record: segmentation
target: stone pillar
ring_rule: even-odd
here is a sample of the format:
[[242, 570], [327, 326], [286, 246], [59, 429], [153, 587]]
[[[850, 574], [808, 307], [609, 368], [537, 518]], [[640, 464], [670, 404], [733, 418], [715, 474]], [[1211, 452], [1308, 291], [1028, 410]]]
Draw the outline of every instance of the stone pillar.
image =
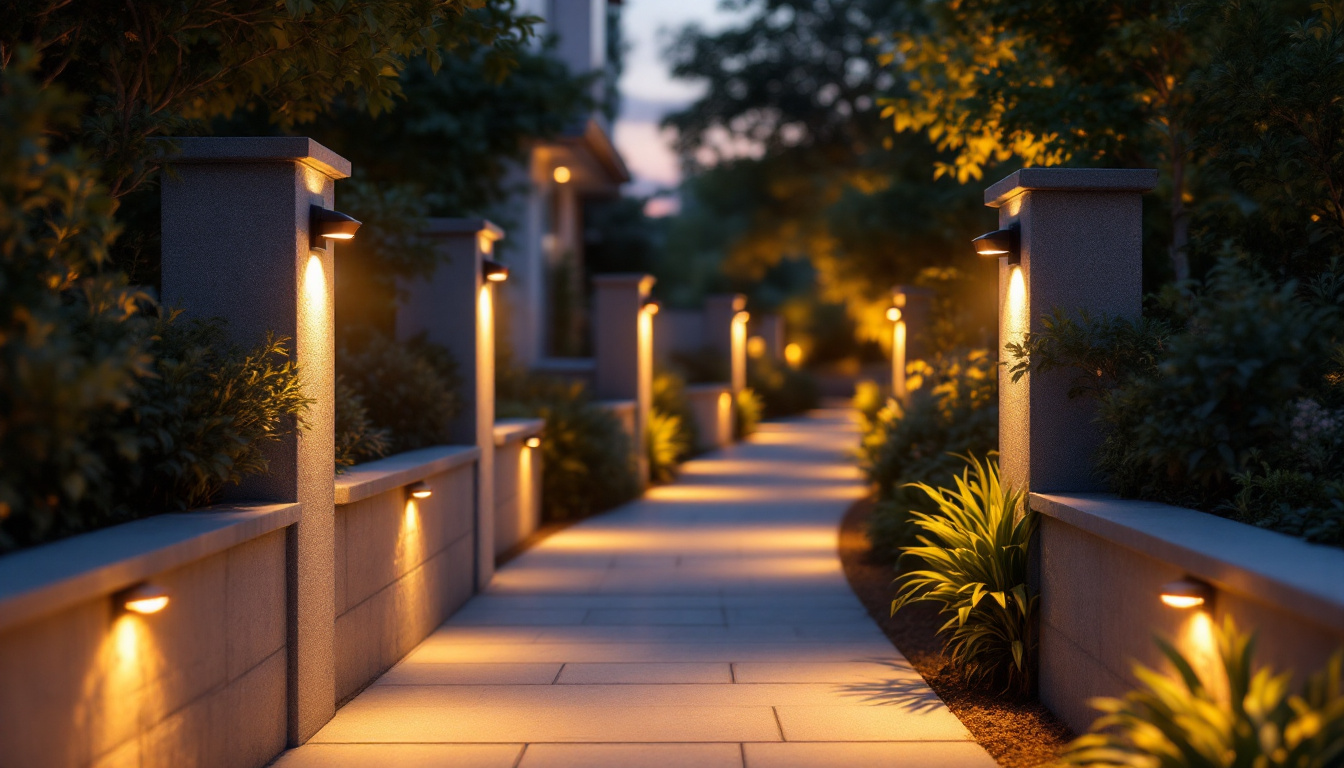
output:
[[655, 281], [652, 276], [644, 274], [608, 274], [593, 276], [594, 289], [593, 302], [594, 313], [593, 336], [595, 367], [594, 393], [598, 398], [636, 401], [635, 431], [632, 435], [643, 481], [647, 483], [648, 473], [647, 455], [644, 449], [648, 422], [652, 406], [653, 348], [653, 317], [644, 304]]
[[729, 366], [729, 378], [734, 394], [746, 388], [746, 324], [749, 318], [745, 310], [746, 298], [743, 294], [712, 294], [706, 297], [704, 311], [704, 346], [714, 350], [727, 359]]
[[490, 258], [495, 244], [505, 233], [493, 223], [479, 219], [429, 219], [426, 232], [440, 257], [436, 270], [428, 280], [402, 282], [405, 298], [397, 310], [397, 338], [405, 340], [424, 332], [428, 340], [449, 348], [458, 364], [463, 408], [449, 430], [454, 443], [478, 446], [480, 453], [476, 468], [476, 512], [474, 519], [476, 589], [484, 588], [494, 575], [494, 533], [495, 309], [495, 284], [484, 279], [481, 263]]
[[[1132, 318], [1140, 316], [1142, 285], [1142, 193], [1152, 189], [1158, 179], [1156, 170], [1029, 168], [1015, 173], [985, 190], [985, 205], [999, 209], [999, 227], [1020, 226], [1020, 265], [1010, 265], [1008, 257], [1000, 257], [1000, 357], [1011, 364], [1003, 344], [1020, 341], [1026, 331], [1040, 332], [1041, 316], [1056, 308]], [[1101, 490], [1103, 486], [1092, 469], [1100, 435], [1093, 421], [1093, 403], [1086, 399], [1068, 399], [1069, 371], [1027, 376], [1014, 384], [1006, 366], [1000, 369], [1000, 462], [1005, 481], [1036, 493]]]
[[782, 361], [785, 342], [785, 329], [784, 318], [777, 314], [771, 313], [758, 315], [754, 321], [758, 334], [764, 343], [765, 355], [775, 361]]
[[270, 332], [287, 339], [294, 360], [300, 367], [305, 395], [313, 400], [304, 418], [306, 429], [267, 449], [268, 474], [246, 480], [230, 497], [301, 503], [301, 519], [288, 532], [288, 577], [289, 741], [296, 745], [306, 741], [332, 717], [335, 708], [334, 625], [335, 604], [333, 251], [330, 240], [321, 241], [325, 247], [309, 248], [310, 203], [334, 208], [334, 181], [350, 176], [350, 162], [305, 137], [223, 138], [174, 138], [180, 153], [170, 156], [162, 184], [162, 291], [165, 306], [184, 309], [188, 318], [225, 318], [231, 341], [254, 347]]

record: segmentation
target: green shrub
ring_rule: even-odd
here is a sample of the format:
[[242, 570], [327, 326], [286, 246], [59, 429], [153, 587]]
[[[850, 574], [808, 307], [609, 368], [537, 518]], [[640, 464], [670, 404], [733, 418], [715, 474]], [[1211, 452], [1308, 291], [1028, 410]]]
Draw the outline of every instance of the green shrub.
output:
[[1164, 316], [1137, 321], [1081, 315], [1074, 319], [1059, 310], [1044, 319], [1044, 330], [1010, 346], [1014, 381], [1029, 371], [1070, 370], [1074, 375], [1072, 394], [1098, 397], [1097, 417], [1105, 436], [1095, 462], [1116, 493], [1212, 511], [1234, 511], [1243, 520], [1326, 543], [1344, 544], [1344, 523], [1333, 489], [1344, 481], [1344, 366], [1338, 343], [1344, 338], [1344, 316], [1340, 311], [1341, 274], [1333, 269], [1305, 288], [1293, 282], [1282, 284], [1230, 260], [1219, 265], [1197, 291], [1168, 291], [1157, 308]]
[[1313, 675], [1296, 695], [1288, 693], [1292, 673], [1276, 674], [1268, 667], [1253, 668], [1255, 637], [1240, 633], [1229, 616], [1224, 627], [1214, 631], [1221, 662], [1220, 680], [1203, 679], [1179, 650], [1159, 639], [1159, 646], [1178, 674], [1178, 680], [1137, 664], [1133, 672], [1143, 685], [1121, 698], [1098, 698], [1091, 703], [1103, 713], [1089, 732], [1071, 743], [1060, 758], [1064, 765], [1190, 768], [1209, 766], [1243, 766], [1259, 768], [1326, 768], [1344, 765], [1344, 651], [1335, 654], [1324, 669]]
[[655, 482], [662, 483], [670, 482], [675, 479], [680, 462], [690, 451], [690, 445], [685, 442], [680, 416], [668, 414], [653, 408], [650, 414], [650, 419], [646, 431], [646, 447], [651, 479]]
[[764, 418], [777, 418], [799, 414], [817, 407], [820, 401], [819, 387], [815, 379], [810, 373], [789, 367], [772, 358], [763, 356], [758, 358], [749, 358], [747, 366], [747, 385], [760, 396], [763, 405], [762, 412]]
[[656, 371], [652, 383], [652, 409], [678, 419], [679, 429], [676, 440], [685, 446], [685, 451], [676, 458], [679, 462], [693, 454], [699, 442], [698, 430], [694, 413], [687, 395], [685, 381], [681, 376], [670, 371]]
[[856, 385], [855, 394], [852, 400], [852, 406], [858, 413], [860, 417], [861, 433], [866, 436], [875, 430], [878, 422], [877, 415], [887, 403], [880, 385], [871, 380], [861, 380]]
[[385, 457], [389, 452], [389, 433], [387, 429], [377, 427], [373, 424], [363, 400], [341, 375], [337, 375], [335, 383], [335, 462], [338, 473], [355, 464]]
[[892, 615], [912, 602], [934, 602], [948, 619], [938, 632], [949, 634], [944, 643], [952, 661], [972, 682], [1001, 682], [1007, 690], [1021, 695], [1031, 691], [1037, 642], [1035, 631], [1038, 596], [1030, 593], [1027, 583], [1028, 546], [1037, 523], [1035, 512], [1023, 507], [1021, 491], [1001, 484], [996, 460], [964, 459], [969, 465], [956, 480], [955, 489], [937, 488], [921, 483], [914, 486], [937, 505], [935, 513], [912, 512], [915, 525], [921, 530], [920, 546], [903, 547], [902, 558], [916, 558], [922, 567], [899, 576], [899, 592], [892, 604]]
[[745, 388], [736, 394], [734, 413], [734, 434], [737, 439], [742, 439], [754, 433], [757, 429], [761, 420], [764, 408], [763, 400], [752, 388]]
[[619, 418], [609, 410], [593, 403], [581, 383], [511, 371], [505, 367], [499, 379], [497, 411], [501, 417], [538, 417], [544, 419], [542, 500], [544, 520], [550, 522], [578, 519], [609, 509], [636, 497], [640, 490], [634, 447]]
[[[371, 330], [352, 335], [337, 351], [337, 370], [340, 377], [362, 404], [368, 421], [376, 430], [385, 431], [387, 453], [395, 453], [451, 442], [451, 422], [462, 409], [456, 363], [446, 348], [421, 339], [398, 343]], [[337, 414], [337, 423], [351, 428], [356, 423], [353, 414]], [[347, 398], [341, 401], [347, 407], [355, 402]]]
[[300, 417], [312, 400], [303, 394], [297, 366], [287, 357], [286, 340], [272, 337], [249, 351], [227, 341], [223, 320], [182, 320], [173, 312], [159, 324], [150, 350], [155, 360], [151, 375], [143, 378], [125, 415], [141, 441], [137, 457], [119, 477], [119, 505], [143, 514], [167, 510], [182, 510], [210, 503], [225, 486], [268, 471], [263, 448], [300, 429]]
[[31, 544], [100, 524], [111, 515], [109, 500], [118, 481], [113, 467], [119, 459], [134, 460], [139, 447], [136, 433], [121, 415], [130, 407], [140, 379], [150, 372], [150, 323], [137, 309], [149, 298], [129, 288], [119, 273], [108, 267], [108, 248], [117, 233], [112, 217], [117, 204], [100, 185], [88, 157], [79, 151], [52, 152], [50, 137], [76, 125], [76, 103], [55, 89], [42, 90], [30, 75], [34, 63], [20, 57], [0, 70], [0, 458], [0, 550]]
[[[911, 364], [908, 405], [890, 399], [870, 418], [865, 416], [858, 458], [868, 480], [876, 486], [878, 502], [869, 521], [868, 536], [875, 558], [894, 558], [901, 547], [913, 544], [917, 531], [910, 518], [911, 511], [931, 512], [936, 508], [927, 496], [909, 485], [955, 474], [964, 463], [957, 454], [983, 455], [997, 449], [998, 419], [996, 366], [986, 350], [975, 350], [936, 358], [930, 363], [918, 362]], [[875, 397], [871, 389], [866, 391], [861, 406], [870, 410]]]

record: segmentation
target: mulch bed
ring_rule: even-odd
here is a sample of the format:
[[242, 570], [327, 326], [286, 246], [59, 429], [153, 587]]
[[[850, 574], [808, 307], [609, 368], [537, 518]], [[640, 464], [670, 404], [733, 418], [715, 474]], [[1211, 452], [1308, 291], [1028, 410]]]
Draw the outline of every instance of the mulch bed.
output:
[[942, 652], [942, 643], [935, 633], [944, 621], [934, 605], [918, 603], [905, 607], [897, 617], [890, 617], [890, 605], [895, 590], [892, 582], [895, 574], [891, 565], [873, 561], [865, 532], [873, 504], [871, 500], [857, 502], [848, 512], [842, 523], [839, 549], [844, 571], [851, 587], [882, 630], [976, 739], [1001, 765], [1013, 768], [1029, 768], [1051, 762], [1074, 734], [1040, 703], [1035, 701], [1005, 701], [967, 685]]

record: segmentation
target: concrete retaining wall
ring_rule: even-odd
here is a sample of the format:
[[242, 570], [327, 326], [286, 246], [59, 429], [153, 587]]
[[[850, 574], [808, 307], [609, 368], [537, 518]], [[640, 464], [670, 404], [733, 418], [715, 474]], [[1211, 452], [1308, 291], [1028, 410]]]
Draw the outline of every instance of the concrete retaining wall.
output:
[[541, 449], [527, 446], [527, 439], [542, 436], [545, 423], [542, 419], [503, 419], [496, 422], [494, 475], [495, 489], [495, 551], [497, 556], [512, 550], [534, 533], [540, 525], [541, 513], [541, 487], [543, 462]]
[[[285, 747], [287, 725], [286, 532], [299, 518], [298, 504], [246, 507], [232, 506], [144, 519], [7, 555], [0, 562], [0, 763], [5, 766], [120, 766], [124, 765], [263, 766]], [[166, 591], [170, 603], [161, 612], [146, 616], [124, 612], [115, 594], [144, 580]]]
[[[1098, 714], [1086, 704], [1091, 697], [1119, 695], [1133, 688], [1132, 661], [1163, 669], [1163, 658], [1152, 640], [1155, 634], [1171, 639], [1200, 669], [1215, 669], [1216, 651], [1211, 642], [1211, 630], [1230, 615], [1242, 630], [1258, 631], [1257, 662], [1303, 674], [1317, 671], [1344, 641], [1344, 552], [1203, 513], [1156, 503], [1120, 500], [1104, 495], [1031, 494], [1032, 507], [1043, 514], [1040, 535], [1041, 640], [1040, 679], [1042, 701], [1076, 731], [1085, 730]], [[1168, 608], [1159, 600], [1162, 585], [1191, 575], [1214, 586], [1218, 592], [1209, 610]]]
[[733, 440], [733, 404], [730, 386], [726, 384], [703, 384], [686, 386], [686, 394], [696, 423], [698, 443], [696, 447], [697, 452], [709, 451], [731, 444]]
[[[347, 700], [404, 656], [471, 596], [474, 590], [474, 543], [473, 528], [477, 447], [442, 446], [412, 451], [360, 465], [336, 479], [336, 693], [338, 702]], [[427, 499], [411, 499], [406, 486], [423, 479], [434, 492]]]

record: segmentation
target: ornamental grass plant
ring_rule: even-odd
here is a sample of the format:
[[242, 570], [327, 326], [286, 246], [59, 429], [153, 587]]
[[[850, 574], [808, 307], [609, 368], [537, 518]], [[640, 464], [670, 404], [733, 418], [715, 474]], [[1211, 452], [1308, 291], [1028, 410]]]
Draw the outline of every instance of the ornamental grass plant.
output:
[[681, 460], [690, 452], [690, 446], [685, 439], [680, 416], [666, 413], [655, 409], [650, 412], [650, 417], [646, 432], [646, 443], [647, 457], [651, 479], [658, 483], [672, 482], [676, 477]]
[[891, 608], [892, 614], [915, 602], [935, 602], [947, 619], [938, 632], [945, 635], [945, 651], [971, 684], [1001, 686], [1003, 691], [1016, 696], [1031, 693], [1037, 642], [1035, 627], [1038, 598], [1027, 586], [1028, 546], [1037, 524], [1036, 514], [1024, 505], [1021, 491], [1001, 483], [997, 462], [992, 456], [982, 460], [969, 456], [962, 457], [967, 464], [951, 489], [918, 483], [913, 486], [936, 504], [935, 512], [911, 512], [914, 524], [920, 531], [917, 546], [902, 547], [901, 560], [916, 560], [919, 567], [898, 577], [899, 590]]
[[1091, 704], [1103, 713], [1090, 732], [1073, 741], [1061, 756], [1061, 764], [1076, 766], [1122, 766], [1136, 768], [1335, 768], [1344, 764], [1344, 649], [1336, 653], [1322, 670], [1311, 676], [1296, 694], [1290, 692], [1292, 672], [1276, 673], [1269, 667], [1253, 667], [1255, 636], [1239, 632], [1230, 615], [1221, 629], [1213, 627], [1220, 662], [1217, 681], [1199, 673], [1180, 651], [1160, 638], [1157, 643], [1175, 671], [1174, 677], [1137, 664], [1133, 673], [1143, 685], [1119, 698], [1097, 698]]

